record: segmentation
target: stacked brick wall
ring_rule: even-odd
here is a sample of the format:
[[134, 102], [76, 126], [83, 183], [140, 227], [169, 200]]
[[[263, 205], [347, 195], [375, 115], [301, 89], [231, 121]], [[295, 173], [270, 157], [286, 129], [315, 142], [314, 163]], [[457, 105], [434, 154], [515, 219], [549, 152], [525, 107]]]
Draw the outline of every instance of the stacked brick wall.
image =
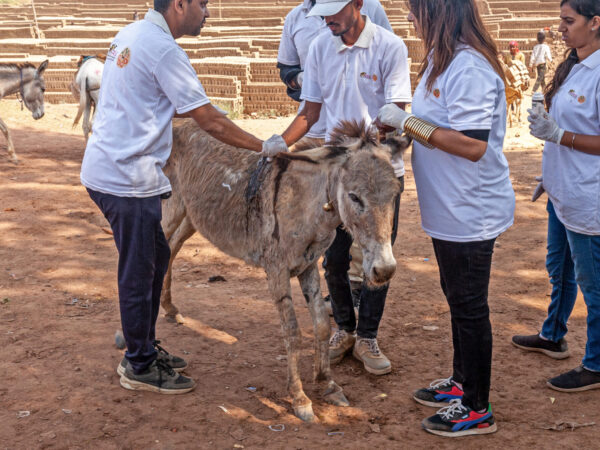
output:
[[[220, 5], [216, 0], [210, 3], [211, 14], [200, 38], [184, 38], [177, 41], [187, 53], [209, 96], [216, 102], [232, 110], [247, 113], [261, 112], [285, 114], [296, 112], [298, 104], [287, 97], [276, 67], [276, 56], [285, 15], [301, 1], [221, 0]], [[39, 29], [34, 27], [33, 12], [29, 5], [20, 6], [0, 5], [0, 62], [40, 62], [48, 56], [52, 60], [46, 74], [48, 102], [74, 102], [68, 88], [76, 69], [76, 62], [80, 55], [105, 52], [115, 34], [131, 21], [134, 10], [142, 17], [152, 2], [129, 0], [89, 0], [74, 2], [47, 1], [43, 3], [36, 2]], [[476, 0], [486, 26], [496, 41], [500, 50], [507, 51], [509, 40], [518, 40], [522, 51], [529, 57], [538, 30], [545, 27], [557, 27], [559, 13], [558, 0]], [[425, 55], [421, 42], [415, 35], [412, 25], [408, 23], [405, 0], [383, 0], [382, 2], [395, 32], [404, 39], [409, 51], [412, 81], [414, 86], [419, 66]]]

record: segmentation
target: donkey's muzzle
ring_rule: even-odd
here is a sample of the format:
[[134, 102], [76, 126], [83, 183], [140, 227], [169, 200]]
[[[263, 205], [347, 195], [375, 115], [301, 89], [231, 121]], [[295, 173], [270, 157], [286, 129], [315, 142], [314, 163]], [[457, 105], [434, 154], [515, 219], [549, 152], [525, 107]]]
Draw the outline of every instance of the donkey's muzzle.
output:
[[396, 263], [394, 259], [392, 263], [377, 265], [373, 265], [371, 272], [371, 281], [375, 284], [382, 284], [386, 283], [391, 279], [395, 272], [396, 268]]

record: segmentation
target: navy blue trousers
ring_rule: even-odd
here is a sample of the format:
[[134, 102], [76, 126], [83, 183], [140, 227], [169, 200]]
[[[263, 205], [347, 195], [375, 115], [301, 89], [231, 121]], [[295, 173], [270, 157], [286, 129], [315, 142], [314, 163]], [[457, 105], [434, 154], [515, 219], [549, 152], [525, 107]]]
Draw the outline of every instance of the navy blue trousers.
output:
[[142, 372], [156, 359], [157, 352], [153, 344], [155, 338], [155, 327], [160, 305], [160, 298], [164, 277], [167, 270], [170, 257], [170, 250], [161, 226], [161, 197], [155, 196], [146, 198], [122, 197], [102, 193], [88, 189], [89, 195], [102, 212], [110, 224], [119, 255], [118, 268], [118, 288], [122, 329], [127, 345], [126, 356], [136, 374]]

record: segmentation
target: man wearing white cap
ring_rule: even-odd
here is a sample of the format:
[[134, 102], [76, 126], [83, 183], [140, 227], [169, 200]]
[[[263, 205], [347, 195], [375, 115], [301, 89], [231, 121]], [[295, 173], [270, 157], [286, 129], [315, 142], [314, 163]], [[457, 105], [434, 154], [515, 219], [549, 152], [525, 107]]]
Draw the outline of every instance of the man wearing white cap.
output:
[[[315, 0], [305, 0], [286, 16], [279, 47], [277, 66], [280, 70], [280, 77], [287, 87], [287, 93], [293, 100], [300, 101], [303, 72], [310, 45], [315, 38], [322, 32], [327, 32], [325, 22], [321, 16], [312, 16], [308, 14], [315, 4]], [[387, 16], [379, 0], [363, 0], [361, 14], [368, 16], [372, 22], [388, 30], [393, 32]], [[352, 258], [349, 273], [355, 303], [362, 284], [362, 252], [357, 245], [353, 243], [351, 251]], [[319, 145], [323, 143], [326, 135], [326, 112], [322, 110], [319, 119], [311, 128], [297, 145], [302, 145], [311, 141]], [[325, 299], [330, 316], [332, 313], [329, 294]], [[304, 107], [304, 101], [299, 105], [299, 111]]]
[[[322, 16], [332, 33], [321, 33], [311, 44], [305, 64], [301, 97], [306, 103], [292, 123], [282, 135], [288, 146], [293, 144], [303, 137], [318, 120], [321, 111], [326, 112], [326, 136], [330, 135], [335, 126], [342, 120], [365, 121], [368, 125], [376, 119], [379, 108], [388, 103], [394, 103], [403, 108], [411, 99], [411, 95], [407, 49], [402, 40], [387, 30], [375, 24], [366, 16], [361, 15], [362, 0], [318, 0], [307, 16]], [[340, 226], [333, 244], [326, 252], [324, 265], [328, 287], [331, 294], [334, 318], [339, 328], [330, 340], [330, 361], [337, 364], [351, 349], [354, 356], [361, 361], [368, 372], [379, 375], [389, 373], [391, 369], [391, 363], [379, 349], [376, 337], [384, 307], [388, 286], [374, 290], [363, 283], [360, 300], [358, 323], [355, 316], [348, 276], [349, 252], [353, 238]], [[401, 159], [392, 162], [398, 176], [403, 181], [404, 167]], [[396, 203], [396, 211], [399, 206], [399, 197]], [[393, 231], [392, 242], [396, 238]]]

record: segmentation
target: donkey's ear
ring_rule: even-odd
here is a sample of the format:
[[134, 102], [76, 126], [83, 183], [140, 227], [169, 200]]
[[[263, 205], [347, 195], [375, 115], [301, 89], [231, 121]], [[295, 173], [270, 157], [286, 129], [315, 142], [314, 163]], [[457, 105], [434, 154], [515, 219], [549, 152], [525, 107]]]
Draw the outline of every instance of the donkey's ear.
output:
[[46, 69], [48, 65], [49, 61], [50, 60], [46, 60], [38, 67], [37, 72], [41, 76]]
[[381, 143], [388, 146], [391, 151], [392, 157], [403, 154], [406, 150], [412, 143], [412, 139], [408, 135], [405, 134], [401, 135], [396, 135], [386, 139]]

